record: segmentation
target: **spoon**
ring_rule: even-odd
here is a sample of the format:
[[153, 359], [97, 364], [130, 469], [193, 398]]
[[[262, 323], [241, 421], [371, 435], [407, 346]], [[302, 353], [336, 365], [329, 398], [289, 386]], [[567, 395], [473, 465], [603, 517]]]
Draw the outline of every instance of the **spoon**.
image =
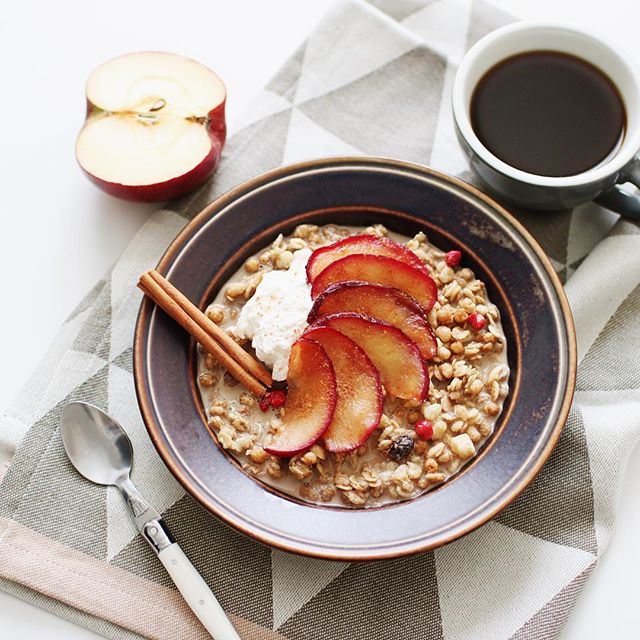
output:
[[119, 489], [132, 511], [137, 528], [156, 553], [188, 605], [215, 640], [241, 640], [216, 598], [173, 538], [158, 512], [149, 505], [130, 480], [133, 455], [131, 441], [120, 425], [97, 407], [83, 402], [71, 402], [62, 409], [60, 432], [67, 456], [78, 472], [88, 480], [101, 485], [114, 485]]

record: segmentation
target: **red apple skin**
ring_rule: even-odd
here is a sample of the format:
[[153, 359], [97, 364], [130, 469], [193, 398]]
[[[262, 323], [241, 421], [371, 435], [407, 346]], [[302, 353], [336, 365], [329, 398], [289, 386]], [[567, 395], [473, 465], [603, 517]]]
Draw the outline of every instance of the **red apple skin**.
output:
[[306, 340], [303, 336], [293, 344], [289, 361], [288, 390], [282, 429], [264, 449], [270, 454], [281, 457], [291, 457], [306, 450], [322, 437], [331, 424], [335, 410], [337, 398], [336, 379], [334, 368], [324, 348], [317, 342]]
[[426, 270], [425, 264], [409, 249], [403, 245], [394, 241], [389, 238], [363, 234], [348, 237], [341, 240], [315, 250], [309, 259], [306, 267], [307, 281], [311, 284], [321, 271], [333, 262], [348, 255], [361, 254], [381, 255], [393, 258], [419, 269]]
[[316, 276], [312, 285], [311, 296], [314, 300], [332, 285], [345, 281], [360, 281], [399, 289], [415, 299], [425, 313], [429, 312], [437, 299], [437, 287], [434, 281], [425, 270], [419, 269], [390, 257], [370, 254], [352, 254], [331, 263]]
[[384, 398], [378, 371], [364, 351], [352, 340], [338, 331], [329, 327], [315, 327], [304, 333], [304, 338], [318, 343], [322, 346], [332, 362], [336, 376], [337, 398], [333, 420], [323, 436], [325, 448], [333, 453], [345, 453], [356, 449], [367, 441], [370, 435], [379, 425], [383, 410]]
[[437, 350], [437, 342], [427, 318], [423, 311], [416, 301], [403, 291], [382, 285], [356, 281], [344, 281], [332, 285], [315, 299], [307, 320], [311, 324], [318, 316], [341, 312], [355, 312], [387, 322], [398, 328], [416, 343], [423, 358], [428, 361], [435, 357]]
[[[219, 164], [223, 147], [226, 140], [226, 120], [225, 115], [226, 97], [222, 103], [209, 112], [207, 128], [211, 143], [210, 153], [195, 167], [185, 174], [164, 182], [146, 185], [127, 185], [105, 181], [89, 173], [80, 165], [83, 172], [93, 183], [110, 195], [125, 200], [137, 202], [160, 202], [179, 197], [193, 190], [205, 182], [214, 172]], [[100, 110], [87, 100], [87, 117]]]
[[[429, 372], [416, 344], [398, 328], [385, 322], [356, 313], [343, 312], [320, 316], [309, 327], [308, 331], [316, 327], [327, 326], [343, 333], [361, 347], [379, 371], [381, 381], [389, 393], [399, 398], [424, 401], [427, 396], [430, 384]], [[401, 359], [387, 357], [391, 350], [396, 348], [401, 355]], [[411, 371], [414, 378], [407, 383], [407, 376]]]

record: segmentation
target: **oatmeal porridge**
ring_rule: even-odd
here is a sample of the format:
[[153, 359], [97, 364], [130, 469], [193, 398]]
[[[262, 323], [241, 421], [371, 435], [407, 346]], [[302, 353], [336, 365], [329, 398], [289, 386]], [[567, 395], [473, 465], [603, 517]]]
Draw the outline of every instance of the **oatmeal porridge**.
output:
[[[279, 236], [268, 248], [246, 260], [242, 268], [222, 287], [206, 314], [273, 372], [274, 390], [258, 399], [227, 374], [211, 355], [198, 350], [198, 382], [210, 430], [220, 445], [238, 460], [245, 472], [284, 492], [313, 503], [363, 507], [409, 499], [444, 482], [472, 459], [492, 432], [508, 392], [506, 344], [498, 310], [487, 297], [486, 287], [465, 264], [459, 251], [444, 252], [430, 243], [423, 232], [410, 239], [390, 232], [381, 225], [365, 228], [299, 225], [290, 237]], [[289, 402], [304, 406], [306, 424], [318, 423], [322, 429], [287, 450], [287, 432], [300, 409]], [[383, 253], [368, 261], [373, 265], [368, 278], [356, 277], [365, 253]], [[312, 388], [300, 402], [300, 381]], [[385, 267], [378, 280], [374, 269]]]

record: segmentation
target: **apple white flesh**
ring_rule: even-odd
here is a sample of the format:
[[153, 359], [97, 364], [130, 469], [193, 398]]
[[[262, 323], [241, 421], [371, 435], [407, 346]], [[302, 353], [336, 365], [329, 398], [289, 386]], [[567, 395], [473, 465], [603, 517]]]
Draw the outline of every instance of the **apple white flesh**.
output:
[[87, 118], [76, 143], [76, 154], [81, 167], [92, 181], [109, 193], [122, 198], [141, 201], [161, 201], [184, 194], [205, 181], [217, 167], [226, 136], [225, 112], [226, 90], [220, 78], [208, 68], [193, 60], [170, 53], [145, 52], [126, 55], [110, 60], [96, 69], [87, 82]]

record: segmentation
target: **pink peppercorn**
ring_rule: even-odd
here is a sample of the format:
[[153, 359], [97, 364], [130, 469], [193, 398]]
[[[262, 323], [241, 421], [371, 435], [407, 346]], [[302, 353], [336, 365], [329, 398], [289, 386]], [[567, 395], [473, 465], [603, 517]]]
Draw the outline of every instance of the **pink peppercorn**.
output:
[[446, 264], [450, 267], [455, 267], [459, 265], [462, 257], [462, 252], [457, 250], [453, 250], [445, 253], [445, 260]]
[[280, 390], [274, 390], [268, 394], [270, 406], [274, 408], [279, 408], [285, 405], [286, 399], [286, 395], [284, 391]]
[[414, 426], [414, 429], [417, 435], [426, 440], [430, 440], [433, 435], [433, 426], [430, 420], [422, 419], [417, 422]]
[[469, 323], [474, 330], [478, 331], [485, 327], [487, 322], [485, 317], [481, 314], [476, 312], [476, 313], [471, 314], [468, 318]]

